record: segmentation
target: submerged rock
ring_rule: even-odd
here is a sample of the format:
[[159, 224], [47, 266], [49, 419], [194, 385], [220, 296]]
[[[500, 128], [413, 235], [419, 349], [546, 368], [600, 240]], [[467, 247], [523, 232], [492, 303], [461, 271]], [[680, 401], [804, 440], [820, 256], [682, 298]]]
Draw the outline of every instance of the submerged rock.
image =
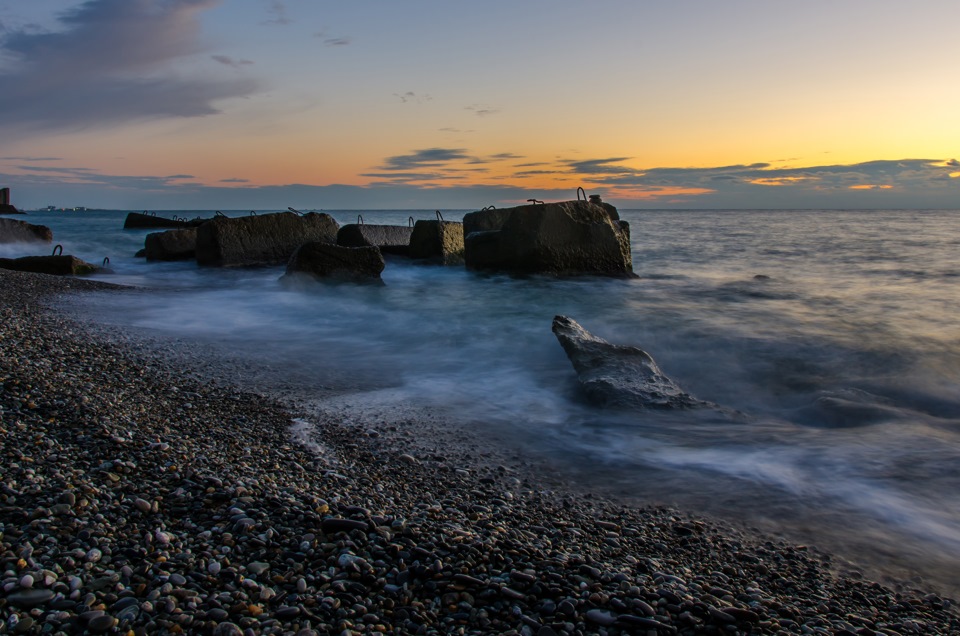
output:
[[131, 212], [126, 216], [123, 229], [184, 228], [196, 227], [210, 219], [196, 218], [188, 220], [180, 217], [167, 218], [158, 216], [154, 213], [143, 213]]
[[0, 243], [39, 242], [43, 242], [48, 243], [52, 241], [53, 235], [49, 227], [40, 225], [36, 225], [21, 221], [12, 219], [0, 218]]
[[556, 316], [553, 321], [552, 329], [577, 371], [580, 383], [589, 400], [601, 407], [625, 408], [686, 409], [714, 406], [685, 393], [673, 380], [664, 375], [650, 355], [637, 347], [612, 344], [588, 332], [574, 320], [565, 316]]
[[313, 279], [383, 284], [380, 275], [386, 265], [378, 247], [373, 246], [363, 247], [347, 247], [320, 242], [310, 242], [299, 247], [291, 257], [288, 263], [284, 280], [288, 280], [295, 276], [309, 276]]

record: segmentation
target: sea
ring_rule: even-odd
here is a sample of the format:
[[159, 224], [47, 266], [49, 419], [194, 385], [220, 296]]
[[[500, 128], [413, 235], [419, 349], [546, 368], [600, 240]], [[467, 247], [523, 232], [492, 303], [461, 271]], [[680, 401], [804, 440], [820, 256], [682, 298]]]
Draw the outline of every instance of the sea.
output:
[[[241, 361], [225, 380], [242, 382], [268, 376], [281, 388], [324, 401], [350, 399], [350, 418], [406, 421], [421, 408], [441, 412], [454, 434], [459, 426], [488, 443], [550, 466], [580, 492], [599, 493], [631, 505], [664, 505], [830, 552], [844, 568], [897, 585], [960, 594], [960, 210], [620, 210], [631, 226], [635, 279], [516, 277], [472, 273], [461, 267], [427, 266], [389, 256], [381, 286], [323, 285], [289, 288], [279, 283], [284, 267], [204, 269], [191, 262], [149, 263], [135, 256], [148, 230], [122, 230], [126, 211], [34, 212], [20, 219], [49, 226], [64, 252], [111, 269], [92, 278], [145, 289], [131, 294], [95, 293], [58, 301], [88, 321]], [[584, 402], [573, 368], [550, 329], [554, 315], [567, 315], [608, 342], [642, 348], [687, 392], [723, 408], [679, 411], [604, 411]], [[410, 219], [435, 218], [435, 210], [327, 210], [341, 223], [408, 225]], [[0, 246], [0, 256], [36, 254], [37, 247]], [[213, 217], [213, 211], [156, 211], [159, 216]], [[442, 210], [445, 220], [459, 220], [466, 211]]]

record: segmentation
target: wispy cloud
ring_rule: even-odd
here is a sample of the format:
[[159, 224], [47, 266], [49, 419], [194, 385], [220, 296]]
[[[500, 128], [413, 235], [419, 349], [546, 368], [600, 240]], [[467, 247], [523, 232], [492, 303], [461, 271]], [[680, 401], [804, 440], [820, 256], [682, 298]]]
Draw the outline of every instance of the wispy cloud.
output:
[[488, 105], [479, 104], [476, 104], [465, 107], [465, 110], [472, 111], [476, 115], [482, 117], [498, 114], [500, 111], [499, 109]]
[[221, 64], [235, 68], [240, 68], [244, 66], [252, 65], [255, 63], [249, 60], [243, 59], [238, 60], [225, 55], [212, 55], [211, 58], [215, 61]]
[[472, 159], [464, 149], [430, 148], [415, 151], [409, 154], [389, 157], [385, 159], [381, 170], [394, 171], [407, 171], [414, 169], [433, 168], [448, 165], [452, 162], [457, 162]]
[[88, 0], [60, 15], [61, 31], [12, 30], [5, 33], [0, 41], [0, 53], [17, 61], [0, 72], [0, 110], [3, 114], [0, 127], [17, 131], [25, 127], [70, 128], [164, 117], [195, 117], [217, 113], [216, 100], [247, 95], [258, 89], [251, 79], [207, 77], [184, 77], [172, 71], [174, 61], [204, 52], [199, 14], [216, 6], [220, 0]]
[[249, 183], [250, 181], [249, 179], [239, 178], [226, 178], [219, 181], [221, 183]]
[[4, 157], [0, 158], [5, 161], [30, 162], [42, 162], [61, 161], [63, 158], [55, 157], [40, 157], [18, 156], [14, 156], [12, 157]]

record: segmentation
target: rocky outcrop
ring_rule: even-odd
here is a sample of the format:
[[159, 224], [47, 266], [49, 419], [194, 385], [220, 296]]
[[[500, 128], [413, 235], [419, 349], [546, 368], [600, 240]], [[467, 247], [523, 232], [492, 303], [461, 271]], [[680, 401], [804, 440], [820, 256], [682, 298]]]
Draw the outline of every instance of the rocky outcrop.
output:
[[140, 213], [132, 212], [127, 215], [124, 224], [124, 229], [135, 229], [186, 228], [196, 227], [211, 219], [205, 219], [197, 218], [188, 220], [184, 218], [177, 217], [169, 218], [158, 216], [154, 213]]
[[288, 282], [298, 277], [310, 277], [314, 279], [336, 282], [353, 282], [382, 284], [381, 273], [386, 265], [379, 248], [375, 246], [355, 247], [348, 247], [321, 242], [310, 242], [299, 247], [290, 258], [283, 279]]
[[50, 243], [53, 239], [53, 235], [51, 230], [46, 226], [32, 224], [12, 219], [0, 219], [0, 243], [39, 242]]
[[662, 372], [649, 354], [639, 348], [612, 344], [588, 332], [573, 319], [563, 316], [556, 316], [553, 321], [552, 329], [578, 374], [580, 384], [589, 400], [599, 406], [609, 408], [648, 409], [684, 409], [714, 406], [688, 394]]
[[197, 230], [196, 258], [199, 264], [214, 266], [240, 266], [273, 265], [286, 263], [297, 248], [308, 242], [323, 242], [335, 244], [339, 225], [330, 215], [323, 213], [309, 213], [302, 216], [292, 212], [279, 213], [232, 218], [218, 217], [203, 224]]
[[371, 225], [359, 223], [345, 225], [340, 228], [337, 234], [337, 244], [346, 247], [367, 247], [374, 246], [379, 248], [382, 253], [391, 254], [408, 255], [413, 228], [408, 226], [386, 225]]
[[468, 268], [476, 270], [500, 271], [515, 274], [633, 276], [629, 229], [627, 223], [620, 220], [615, 207], [608, 204], [579, 201], [528, 205], [501, 210], [487, 210], [470, 213], [464, 217], [464, 227], [470, 229], [465, 240], [465, 260]]
[[196, 254], [197, 228], [188, 228], [148, 234], [145, 239], [144, 254], [148, 261], [163, 261], [186, 260], [194, 259]]
[[73, 256], [67, 255], [59, 255], [55, 256], [30, 256], [13, 259], [0, 259], [0, 268], [17, 271], [59, 275], [86, 275], [96, 272], [99, 268]]
[[409, 257], [447, 265], [463, 264], [464, 246], [463, 223], [438, 220], [420, 220], [415, 223], [410, 240]]

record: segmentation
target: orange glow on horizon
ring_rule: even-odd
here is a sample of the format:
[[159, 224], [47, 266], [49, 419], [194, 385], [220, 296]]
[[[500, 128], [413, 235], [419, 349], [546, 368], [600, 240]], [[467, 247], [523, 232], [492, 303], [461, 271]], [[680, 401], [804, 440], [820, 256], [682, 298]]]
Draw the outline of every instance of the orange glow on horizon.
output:
[[777, 187], [796, 184], [797, 183], [809, 180], [809, 177], [771, 177], [767, 178], [759, 178], [747, 181], [754, 185], [759, 185]]
[[849, 189], [856, 190], [867, 190], [880, 189], [882, 190], [893, 189], [894, 185], [884, 184], [859, 184], [857, 185], [849, 186]]

